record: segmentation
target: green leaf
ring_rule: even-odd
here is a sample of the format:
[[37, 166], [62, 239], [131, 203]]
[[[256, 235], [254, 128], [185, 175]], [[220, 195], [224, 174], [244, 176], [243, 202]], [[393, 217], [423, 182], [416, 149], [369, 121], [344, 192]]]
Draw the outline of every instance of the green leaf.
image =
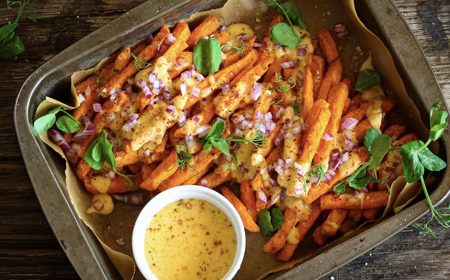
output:
[[293, 108], [295, 113], [298, 115], [300, 115], [300, 105], [298, 101], [298, 99], [296, 99], [293, 104]]
[[214, 138], [218, 138], [222, 137], [222, 135], [225, 129], [225, 122], [221, 119], [220, 118], [216, 120], [216, 121], [211, 127], [206, 137], [207, 139]]
[[367, 177], [357, 178], [353, 179], [348, 182], [349, 187], [359, 190], [365, 187], [370, 182], [371, 178], [370, 176], [365, 176]]
[[277, 231], [282, 226], [284, 219], [283, 214], [282, 214], [280, 209], [276, 207], [275, 207], [271, 209], [271, 221], [273, 228], [274, 231]]
[[392, 140], [389, 136], [382, 134], [376, 137], [372, 143], [370, 147], [371, 155], [372, 155], [370, 160], [369, 169], [371, 169], [379, 167], [385, 156], [391, 147]]
[[92, 159], [97, 162], [101, 160], [102, 152], [102, 148], [100, 142], [98, 142], [93, 146], [92, 153]]
[[[298, 26], [303, 30], [307, 29], [307, 25], [303, 19], [302, 15], [300, 13], [297, 8], [297, 6], [293, 3], [289, 1], [281, 3], [280, 2], [280, 6], [284, 9], [285, 13], [290, 20], [293, 24]], [[280, 7], [277, 7], [277, 11], [281, 14], [284, 14]]]
[[212, 74], [218, 71], [222, 60], [222, 53], [220, 43], [217, 39], [212, 38], [206, 39], [203, 38], [199, 40], [194, 48], [193, 55], [194, 64], [197, 70], [203, 75]]
[[[427, 170], [434, 171], [439, 171], [445, 168], [447, 163], [433, 153], [426, 147], [421, 149], [418, 153], [418, 158], [419, 156], [420, 161]], [[419, 140], [419, 143], [420, 141], [423, 146], [423, 142]]]
[[56, 119], [56, 114], [63, 109], [61, 108], [63, 107], [57, 107], [52, 109], [51, 109], [48, 113], [35, 120], [34, 125], [33, 123], [34, 128], [38, 134], [42, 133], [46, 131], [52, 127], [55, 123]]
[[58, 129], [65, 133], [74, 133], [79, 131], [82, 127], [81, 123], [74, 118], [70, 115], [63, 115], [56, 120], [56, 125]]
[[5, 60], [10, 59], [20, 54], [25, 51], [25, 47], [19, 36], [18, 37], [15, 33], [11, 40], [9, 40], [3, 41], [5, 42], [0, 43], [0, 60]]
[[412, 183], [419, 180], [424, 174], [424, 167], [419, 158], [417, 151], [421, 146], [418, 141], [413, 141], [408, 143], [401, 146], [400, 151], [403, 159], [404, 169], [404, 175], [408, 183]]
[[230, 153], [228, 144], [226, 140], [224, 139], [212, 139], [211, 142], [212, 146], [219, 150], [221, 152], [226, 156], [230, 156]]
[[380, 84], [381, 80], [379, 73], [372, 69], [366, 69], [362, 71], [361, 71], [358, 77], [356, 82], [355, 89], [360, 92], [361, 92], [370, 88], [375, 85]]
[[3, 42], [11, 40], [12, 38], [15, 34], [14, 32], [18, 25], [16, 22], [12, 22], [14, 23], [5, 24], [7, 25], [1, 27], [0, 30], [0, 44], [3, 44]]
[[380, 135], [379, 131], [378, 130], [374, 128], [370, 128], [365, 135], [364, 140], [364, 145], [366, 149], [370, 154], [371, 152], [371, 146], [376, 137]]
[[211, 142], [206, 142], [203, 146], [203, 151], [206, 152], [210, 152], [212, 148], [212, 146]]
[[103, 165], [103, 162], [98, 160], [95, 160], [92, 155], [93, 155], [93, 150], [95, 146], [99, 143], [99, 138], [97, 138], [97, 139], [91, 142], [86, 151], [84, 155], [84, 159], [89, 165], [89, 166], [95, 170], [100, 170]]
[[115, 172], [116, 170], [116, 163], [114, 154], [112, 148], [112, 144], [108, 141], [107, 136], [107, 134], [104, 130], [101, 135], [101, 141], [103, 149], [102, 150], [102, 158], [112, 167]]
[[37, 20], [34, 13], [32, 13], [32, 12], [28, 14], [27, 17], [28, 20], [33, 23], [37, 23]]
[[430, 134], [429, 138], [433, 141], [434, 141], [441, 137], [447, 126], [447, 122], [446, 120], [448, 116], [448, 112], [444, 110], [445, 111], [440, 111], [441, 104], [442, 103], [438, 102], [433, 105], [431, 110], [430, 113]]
[[270, 213], [267, 209], [264, 209], [258, 212], [258, 216], [257, 223], [263, 236], [267, 236], [271, 234], [274, 230], [273, 226], [271, 222], [271, 218]]
[[270, 33], [273, 40], [277, 43], [286, 46], [290, 48], [296, 48], [298, 45], [301, 39], [301, 37], [295, 33], [295, 32], [292, 27], [287, 24], [283, 22], [281, 22], [276, 24], [270, 29]]
[[339, 183], [334, 186], [333, 191], [338, 194], [341, 194], [345, 192], [346, 181], [345, 180]]

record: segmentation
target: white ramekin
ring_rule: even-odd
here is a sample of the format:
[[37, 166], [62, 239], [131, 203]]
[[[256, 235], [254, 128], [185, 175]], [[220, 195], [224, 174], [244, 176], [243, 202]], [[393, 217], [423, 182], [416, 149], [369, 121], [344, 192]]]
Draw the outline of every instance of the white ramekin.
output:
[[173, 202], [183, 199], [193, 198], [208, 201], [220, 209], [230, 220], [236, 235], [236, 254], [232, 264], [229, 270], [223, 278], [225, 280], [231, 280], [240, 268], [245, 252], [246, 240], [244, 227], [238, 213], [231, 203], [227, 199], [217, 192], [213, 190], [204, 187], [192, 185], [185, 185], [172, 188], [159, 194], [150, 200], [142, 210], [139, 215], [135, 223], [132, 236], [132, 247], [134, 258], [138, 268], [146, 279], [151, 280], [157, 280], [156, 276], [151, 270], [145, 256], [144, 243], [145, 234], [149, 225], [155, 214], [159, 212], [163, 207]]

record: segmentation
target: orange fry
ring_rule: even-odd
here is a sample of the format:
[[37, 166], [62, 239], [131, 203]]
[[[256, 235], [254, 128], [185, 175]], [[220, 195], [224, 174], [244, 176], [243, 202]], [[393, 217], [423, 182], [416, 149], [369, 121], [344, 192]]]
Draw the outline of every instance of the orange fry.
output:
[[317, 32], [317, 36], [319, 43], [321, 49], [323, 54], [326, 59], [328, 64], [332, 64], [336, 59], [338, 59], [339, 55], [336, 44], [334, 40], [330, 31], [326, 29], [322, 29]]
[[178, 167], [177, 166], [177, 153], [174, 149], [157, 167], [150, 175], [149, 177], [142, 182], [139, 186], [141, 188], [152, 191], [157, 189], [162, 182], [168, 178], [177, 171]]
[[334, 84], [339, 82], [341, 80], [343, 68], [340, 59], [337, 59], [334, 63], [330, 65], [326, 72], [325, 76], [322, 81], [321, 85], [317, 93], [316, 100], [322, 99], [327, 100], [328, 95], [330, 87]]
[[308, 65], [305, 69], [304, 76], [302, 94], [302, 106], [301, 113], [303, 118], [306, 119], [308, 116], [313, 106], [314, 102], [314, 94], [313, 90], [314, 86], [313, 81], [313, 77], [309, 67]]
[[322, 210], [329, 209], [362, 209], [360, 210], [377, 208], [384, 207], [387, 205], [389, 195], [387, 191], [377, 191], [375, 192], [370, 192], [366, 193], [362, 192], [357, 195], [349, 194], [343, 194], [339, 195], [335, 194], [326, 194], [320, 197], [320, 207]]
[[263, 249], [264, 252], [270, 254], [274, 254], [280, 250], [285, 246], [288, 234], [292, 229], [297, 221], [297, 215], [296, 211], [289, 208], [285, 210], [284, 216], [283, 223], [281, 227], [264, 246]]
[[250, 182], [247, 180], [243, 180], [240, 185], [240, 197], [243, 203], [247, 209], [253, 220], [256, 221], [257, 219], [256, 199], [256, 195], [254, 190], [250, 187]]
[[260, 230], [258, 226], [254, 221], [244, 205], [227, 187], [223, 187], [221, 190], [222, 194], [224, 195], [226, 199], [230, 201], [231, 203], [235, 208], [239, 214], [244, 225], [245, 229], [246, 229], [251, 232], [259, 232]]
[[314, 244], [315, 242], [318, 246], [322, 246], [325, 244], [328, 237], [329, 236], [324, 235], [322, 231], [323, 231], [323, 228], [324, 224], [322, 224], [314, 230], [313, 234], [313, 238]]
[[337, 232], [345, 218], [346, 218], [348, 210], [344, 209], [335, 209], [331, 210], [327, 217], [327, 218], [321, 227], [322, 227], [321, 233], [326, 236], [334, 236]]
[[325, 62], [323, 58], [319, 56], [315, 55], [312, 55], [310, 67], [310, 70], [313, 77], [314, 85], [314, 93], [316, 94], [319, 89], [321, 85], [325, 69]]
[[118, 72], [119, 72], [124, 69], [129, 62], [131, 58], [131, 49], [129, 48], [124, 48], [118, 55], [116, 58], [115, 63], [114, 61], [113, 71]]
[[209, 16], [203, 20], [192, 32], [187, 42], [189, 46], [191, 48], [195, 46], [197, 42], [197, 41], [206, 36], [208, 36], [216, 30], [219, 26], [218, 19], [214, 16]]

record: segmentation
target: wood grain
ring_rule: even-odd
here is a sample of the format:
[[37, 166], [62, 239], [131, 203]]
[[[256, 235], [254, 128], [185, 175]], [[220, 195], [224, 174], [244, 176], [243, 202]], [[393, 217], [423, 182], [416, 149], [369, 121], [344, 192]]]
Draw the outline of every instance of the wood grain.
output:
[[[27, 47], [26, 52], [12, 61], [0, 62], [0, 91], [2, 98], [0, 105], [0, 186], [2, 194], [0, 198], [0, 279], [34, 279], [38, 278], [65, 279], [74, 279], [78, 277], [60, 248], [41, 210], [33, 191], [22, 160], [16, 138], [12, 116], [17, 93], [24, 80], [41, 64], [73, 43], [130, 9], [143, 2], [143, 0], [132, 1], [108, 0], [98, 1], [42, 0], [31, 4], [28, 9], [35, 13], [38, 23], [34, 25], [23, 18], [17, 32], [21, 37]], [[409, 227], [363, 256], [322, 278], [330, 279], [450, 279], [450, 231], [435, 226], [438, 235], [436, 239], [418, 235], [416, 230]], [[429, 61], [449, 105], [450, 99], [450, 2], [446, 0], [393, 0], [400, 12], [409, 25]], [[0, 25], [14, 18], [16, 11], [6, 8], [4, 0], [0, 2]]]

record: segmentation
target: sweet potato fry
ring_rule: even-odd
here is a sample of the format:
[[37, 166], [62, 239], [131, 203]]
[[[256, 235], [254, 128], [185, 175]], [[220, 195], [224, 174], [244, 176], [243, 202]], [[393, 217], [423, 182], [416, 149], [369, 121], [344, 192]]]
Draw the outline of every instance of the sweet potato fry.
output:
[[338, 59], [339, 55], [336, 44], [334, 40], [330, 31], [326, 29], [322, 29], [317, 32], [317, 36], [321, 50], [328, 64], [332, 64], [336, 59]]
[[173, 79], [180, 75], [183, 72], [193, 65], [193, 56], [192, 52], [190, 52], [184, 51], [179, 54], [174, 64], [169, 71], [169, 75], [171, 79]]
[[131, 58], [131, 50], [129, 47], [121, 50], [121, 51], [116, 58], [114, 62], [113, 71], [115, 72], [119, 72], [123, 70], [129, 62]]
[[[262, 179], [262, 177], [260, 173], [258, 173], [254, 178], [251, 183], [251, 186], [253, 190], [257, 192], [259, 191], [263, 191], [264, 189], [264, 183]], [[266, 207], [266, 202], [259, 200], [261, 199], [256, 199], [256, 208], [257, 212], [258, 212]]]
[[322, 224], [315, 229], [313, 233], [313, 239], [314, 243], [315, 243], [319, 246], [323, 246], [326, 242], [328, 236], [324, 235], [323, 232], [323, 228], [324, 224]]
[[174, 149], [157, 167], [150, 175], [149, 177], [142, 182], [139, 186], [141, 188], [152, 191], [157, 189], [162, 182], [164, 181], [176, 172], [178, 168], [177, 165], [177, 153]]
[[258, 232], [260, 231], [259, 227], [254, 221], [244, 205], [227, 187], [223, 187], [221, 190], [222, 194], [228, 199], [235, 208], [239, 214], [241, 218], [245, 228], [246, 229], [251, 232]]
[[188, 119], [184, 125], [176, 130], [174, 134], [175, 138], [181, 138], [187, 135], [196, 135], [197, 133], [198, 128], [203, 125], [207, 124], [213, 119], [214, 115], [215, 106], [213, 103], [209, 103], [200, 113]]
[[229, 39], [230, 35], [230, 33], [226, 31], [220, 31], [210, 35], [210, 38], [214, 38], [219, 41], [220, 45], [222, 45], [226, 43]]
[[263, 81], [265, 83], [273, 83], [275, 76], [277, 73], [281, 73], [282, 69], [281, 64], [283, 61], [283, 60], [279, 58], [275, 58], [273, 62], [273, 63], [270, 64], [268, 69], [264, 76]]
[[196, 185], [198, 185], [210, 188], [214, 188], [222, 184], [231, 180], [232, 179], [231, 172], [227, 171], [222, 174], [221, 173], [217, 173], [213, 171], [208, 174], [201, 179], [196, 182]]
[[301, 115], [305, 120], [308, 116], [313, 106], [314, 102], [314, 94], [313, 90], [314, 86], [313, 81], [313, 77], [309, 66], [308, 65], [305, 69], [304, 76], [302, 92], [302, 102]]
[[418, 139], [418, 136], [414, 133], [410, 133], [403, 136], [392, 144], [393, 147], [397, 147], [412, 141], [414, 141]]
[[137, 151], [133, 151], [131, 148], [130, 142], [126, 140], [123, 145], [124, 147], [122, 151], [119, 151], [115, 153], [115, 157], [117, 168], [120, 168], [129, 165], [134, 164], [139, 162], [139, 156]]
[[173, 63], [178, 55], [188, 47], [187, 41], [189, 38], [191, 34], [189, 27], [187, 23], [183, 21], [176, 24], [172, 33], [175, 37], [176, 39], [174, 43], [166, 50], [162, 56], [167, 62], [172, 63]]
[[395, 141], [401, 137], [404, 133], [406, 129], [406, 127], [401, 125], [393, 125], [389, 127], [383, 132], [383, 133], [389, 136], [394, 141]]
[[363, 211], [361, 210], [348, 210], [348, 214], [347, 215], [350, 220], [356, 223], [360, 222], [362, 218]]
[[261, 94], [257, 101], [254, 103], [253, 110], [255, 112], [260, 112], [264, 114], [265, 114], [269, 111], [272, 101], [272, 90], [268, 89], [265, 84], [264, 86], [263, 84], [263, 89]]
[[244, 53], [233, 51], [229, 52], [226, 57], [222, 62], [222, 66], [225, 67], [226, 67], [234, 63], [240, 59], [245, 53], [251, 50], [256, 39], [256, 37], [252, 37], [246, 42], [245, 43], [244, 49]]
[[370, 221], [375, 219], [381, 209], [382, 208], [376, 208], [372, 209], [368, 209], [364, 210], [363, 211], [362, 213], [365, 218]]
[[86, 178], [88, 174], [91, 169], [91, 168], [87, 162], [83, 159], [81, 159], [78, 163], [77, 167], [76, 172], [77, 177], [81, 180], [85, 180], [83, 179]]
[[339, 82], [341, 80], [343, 68], [340, 59], [337, 59], [334, 63], [329, 66], [323, 79], [320, 87], [317, 93], [316, 100], [322, 99], [327, 100], [329, 90], [332, 85]]
[[285, 246], [288, 234], [292, 229], [297, 221], [297, 216], [296, 211], [289, 208], [285, 210], [284, 216], [283, 223], [281, 227], [263, 247], [263, 251], [268, 254], [275, 254]]
[[216, 30], [219, 26], [218, 19], [214, 16], [209, 16], [203, 20], [192, 32], [187, 42], [189, 46], [189, 47], [193, 48], [196, 44], [198, 40], [206, 36], [208, 36]]
[[249, 180], [243, 180], [240, 185], [240, 197], [243, 204], [244, 204], [252, 218], [255, 222], [257, 219], [256, 200], [255, 191], [250, 187], [250, 183]]
[[389, 196], [387, 191], [375, 191], [377, 192], [360, 193], [356, 196], [352, 194], [343, 194], [339, 195], [333, 194], [326, 194], [320, 197], [320, 207], [322, 210], [329, 209], [362, 209], [360, 210], [368, 209], [372, 209], [386, 206]]
[[[321, 211], [319, 207], [315, 203], [310, 207], [312, 207], [310, 216], [307, 220], [301, 221], [297, 224], [296, 228], [291, 230], [295, 230], [295, 240], [290, 240], [288, 239], [285, 245], [281, 251], [277, 255], [277, 259], [281, 260], [286, 262], [290, 260], [294, 252], [298, 245], [304, 238], [315, 222], [319, 216]], [[291, 241], [295, 241], [292, 244]]]
[[327, 136], [331, 136], [332, 139], [321, 139], [318, 149], [314, 157], [314, 162], [316, 165], [321, 164], [328, 164], [329, 157], [334, 145], [344, 108], [344, 105], [349, 93], [348, 87], [343, 83], [339, 83], [334, 85], [330, 88], [330, 93], [328, 97], [328, 103], [332, 105], [330, 107], [331, 114], [325, 132]]
[[327, 218], [321, 227], [322, 227], [321, 233], [326, 236], [334, 236], [337, 232], [345, 218], [346, 218], [348, 210], [344, 209], [335, 209], [331, 210], [327, 217]]
[[322, 82], [325, 69], [325, 62], [323, 58], [319, 56], [315, 55], [312, 55], [310, 66], [310, 70], [313, 77], [314, 85], [314, 90], [315, 96], [320, 87]]
[[370, 128], [372, 128], [372, 125], [368, 119], [364, 119], [364, 120], [358, 123], [353, 130], [355, 137], [359, 144], [362, 140], [363, 141], [365, 135]]

